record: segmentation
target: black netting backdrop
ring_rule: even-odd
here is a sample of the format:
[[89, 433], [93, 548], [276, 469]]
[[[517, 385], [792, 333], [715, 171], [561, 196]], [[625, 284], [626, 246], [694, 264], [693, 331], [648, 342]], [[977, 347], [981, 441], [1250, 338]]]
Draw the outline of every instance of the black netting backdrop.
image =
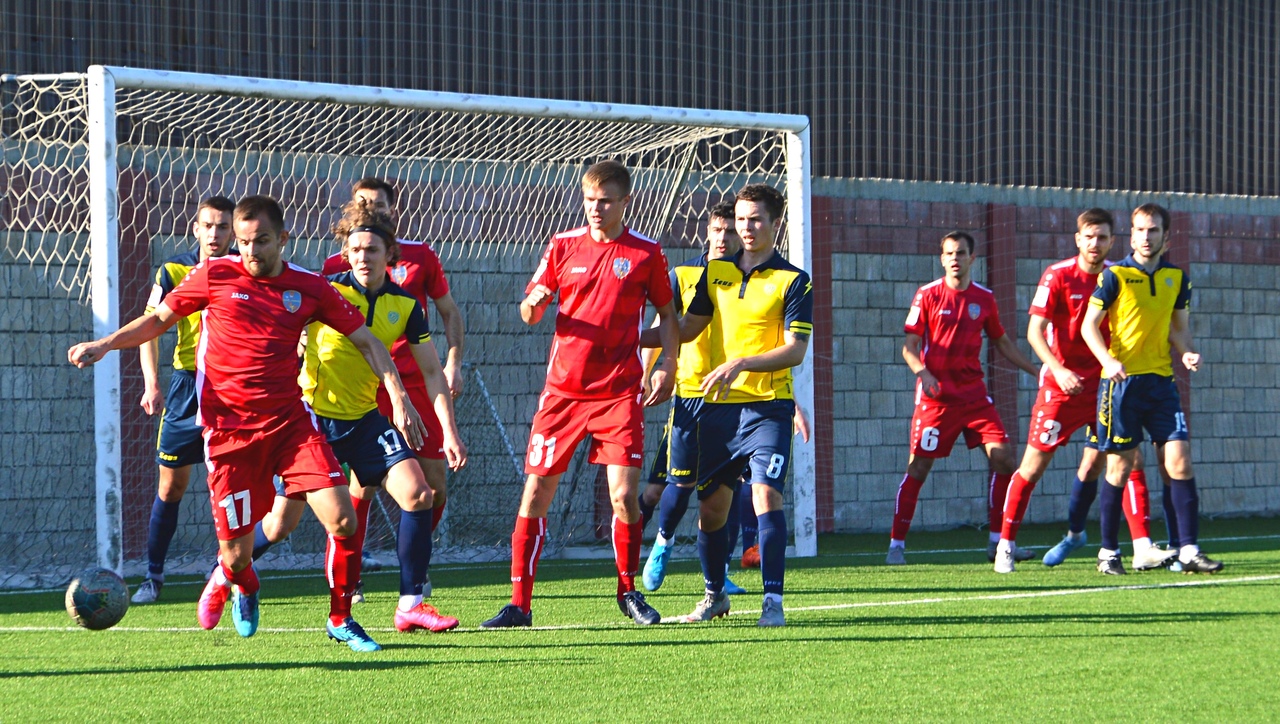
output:
[[1008, 0], [984, 2], [953, 0], [794, 0], [763, 3], [734, 0], [673, 2], [658, 0], [423, 3], [413, 0], [358, 4], [329, 0], [165, 4], [132, 0], [10, 0], [0, 5], [0, 70], [13, 73], [81, 71], [93, 63], [371, 85], [567, 99], [810, 114], [817, 175], [1238, 194], [1280, 195], [1280, 10], [1271, 0]]

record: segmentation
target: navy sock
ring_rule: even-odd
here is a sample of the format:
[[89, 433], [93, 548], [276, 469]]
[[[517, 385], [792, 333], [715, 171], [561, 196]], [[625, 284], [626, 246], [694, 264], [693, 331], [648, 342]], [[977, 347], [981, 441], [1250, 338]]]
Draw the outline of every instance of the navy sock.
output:
[[644, 494], [641, 494], [639, 501], [639, 506], [642, 517], [642, 530], [647, 527], [655, 512], [656, 505], [647, 503]]
[[1088, 513], [1098, 493], [1098, 480], [1083, 481], [1077, 476], [1073, 482], [1068, 511], [1069, 530], [1074, 533], [1080, 533], [1084, 531]]
[[167, 553], [178, 524], [180, 501], [171, 503], [163, 501], [158, 494], [153, 503], [149, 520], [147, 546], [148, 562], [148, 577], [162, 580]]
[[254, 547], [252, 553], [252, 559], [256, 561], [260, 558], [271, 548], [273, 544], [266, 536], [264, 531], [262, 522], [260, 521], [255, 525], [254, 532]]
[[744, 551], [757, 544], [758, 524], [751, 492], [751, 484], [742, 484], [747, 493], [740, 496], [740, 508], [739, 512], [741, 539], [741, 546]]
[[727, 516], [725, 526], [727, 533], [727, 539], [725, 553], [726, 566], [728, 565], [733, 553], [734, 548], [737, 542], [741, 518], [739, 501], [742, 493], [742, 485], [735, 483], [733, 498]]
[[728, 555], [727, 551], [728, 531], [726, 525], [715, 531], [709, 533], [705, 531], [699, 530], [697, 543], [700, 562], [703, 573], [706, 592], [718, 593], [723, 591], [726, 576], [725, 563]]
[[432, 511], [427, 509], [418, 511], [401, 511], [397, 540], [397, 551], [400, 564], [400, 595], [421, 595], [423, 591], [423, 582], [427, 575], [432, 554]]
[[764, 593], [782, 595], [785, 573], [785, 554], [787, 530], [784, 512], [779, 510], [765, 513], [758, 516], [758, 524], [761, 559], [761, 568]]
[[1101, 548], [1114, 551], [1119, 549], [1119, 535], [1120, 523], [1123, 518], [1123, 500], [1124, 488], [1112, 486], [1108, 483], [1100, 486], [1099, 495], [1101, 538], [1100, 544]]
[[1198, 495], [1194, 478], [1186, 480], [1170, 480], [1170, 497], [1176, 512], [1175, 516], [1178, 535], [1179, 546], [1198, 545]]
[[1175, 550], [1181, 546], [1181, 539], [1179, 533], [1179, 528], [1177, 518], [1177, 511], [1173, 501], [1172, 490], [1172, 485], [1167, 483], [1163, 486], [1162, 495], [1162, 504], [1170, 548]]
[[676, 529], [688, 509], [690, 497], [694, 491], [693, 487], [682, 487], [672, 484], [667, 484], [659, 503], [657, 516], [659, 534], [669, 540], [674, 537]]

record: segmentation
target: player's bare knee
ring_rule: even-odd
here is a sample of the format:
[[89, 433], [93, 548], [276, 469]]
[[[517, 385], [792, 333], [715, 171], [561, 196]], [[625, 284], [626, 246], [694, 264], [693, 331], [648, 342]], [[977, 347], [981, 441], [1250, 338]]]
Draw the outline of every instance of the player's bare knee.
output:
[[191, 466], [186, 466], [179, 468], [172, 468], [160, 466], [158, 493], [159, 498], [168, 503], [180, 502], [184, 496], [190, 482]]
[[906, 473], [913, 478], [923, 481], [932, 469], [934, 459], [916, 456], [909, 460]]
[[655, 506], [660, 502], [661, 496], [665, 486], [656, 484], [648, 484], [642, 494], [643, 501], [646, 505]]

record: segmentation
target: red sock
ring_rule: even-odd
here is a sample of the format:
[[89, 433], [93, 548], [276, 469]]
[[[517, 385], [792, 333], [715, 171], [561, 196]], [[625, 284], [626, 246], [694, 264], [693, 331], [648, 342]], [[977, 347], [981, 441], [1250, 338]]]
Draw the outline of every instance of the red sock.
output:
[[354, 534], [344, 537], [329, 535], [326, 553], [326, 570], [330, 591], [330, 621], [335, 625], [341, 625], [351, 614], [351, 598], [361, 574], [361, 548], [358, 544], [358, 535]]
[[232, 572], [228, 565], [219, 558], [219, 562], [225, 575], [230, 583], [239, 586], [244, 594], [251, 595], [257, 592], [260, 588], [260, 583], [255, 570], [252, 564], [238, 572]]
[[1143, 470], [1134, 469], [1130, 475], [1123, 499], [1122, 507], [1133, 539], [1149, 538], [1149, 500], [1145, 474]]
[[445, 504], [440, 504], [432, 509], [432, 532], [434, 533], [444, 515], [445, 509]]
[[372, 502], [372, 498], [365, 500], [353, 496], [352, 501], [355, 509], [357, 521], [357, 531], [355, 535], [357, 538], [357, 548], [362, 551], [367, 532], [369, 514], [371, 509]]
[[1022, 477], [1019, 472], [1015, 472], [1010, 481], [1003, 509], [1003, 525], [1001, 531], [1001, 537], [1012, 542], [1016, 541], [1016, 537], [1027, 508], [1035, 484]]
[[511, 570], [512, 592], [511, 603], [520, 607], [523, 612], [529, 613], [537, 566], [546, 539], [546, 518], [529, 518], [518, 516], [512, 536], [512, 563]]
[[1005, 503], [1012, 475], [998, 474], [993, 472], [991, 476], [989, 494], [989, 531], [993, 532], [1001, 530], [1003, 525]]
[[635, 591], [634, 579], [637, 574], [643, 533], [642, 522], [624, 523], [615, 515], [612, 520], [612, 540], [615, 556], [615, 563], [618, 574], [617, 596], [621, 597], [625, 592]]
[[919, 494], [924, 481], [916, 479], [909, 475], [904, 475], [897, 494], [895, 510], [892, 525], [891, 536], [892, 540], [904, 540], [909, 531], [917, 503]]

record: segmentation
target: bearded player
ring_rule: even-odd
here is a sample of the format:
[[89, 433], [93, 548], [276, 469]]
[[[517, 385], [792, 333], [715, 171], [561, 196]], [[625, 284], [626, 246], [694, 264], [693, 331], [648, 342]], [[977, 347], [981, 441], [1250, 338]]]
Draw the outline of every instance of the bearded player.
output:
[[[1101, 367], [1083, 339], [1081, 328], [1090, 298], [1113, 244], [1114, 217], [1106, 209], [1092, 208], [1078, 215], [1075, 239], [1079, 255], [1049, 266], [1044, 272], [1029, 309], [1028, 341], [1042, 362], [1040, 385], [1032, 411], [1027, 447], [1020, 468], [1012, 477], [1004, 506], [1004, 520], [993, 569], [998, 573], [1013, 573], [1015, 566], [1016, 537], [1030, 499], [1031, 493], [1047, 469], [1055, 453], [1079, 428], [1089, 427], [1091, 442], [1086, 444], [1072, 492], [1073, 503], [1084, 498], [1091, 482], [1094, 491], [1105, 461], [1097, 449], [1092, 433]], [[1134, 567], [1139, 570], [1160, 567], [1176, 554], [1153, 546], [1146, 525], [1147, 488], [1139, 467], [1135, 467], [1129, 482], [1131, 503], [1125, 506], [1134, 542]], [[1044, 562], [1061, 561], [1052, 553], [1063, 548], [1062, 557], [1073, 547], [1084, 546], [1083, 519], [1073, 506], [1070, 531], [1066, 539], [1047, 554]]]
[[365, 328], [362, 314], [321, 277], [285, 262], [281, 256], [288, 237], [279, 203], [266, 196], [250, 196], [238, 202], [232, 220], [239, 254], [208, 260], [195, 268], [159, 307], [106, 337], [69, 348], [68, 359], [80, 368], [96, 363], [109, 351], [144, 344], [191, 314], [204, 309], [201, 343], [197, 353], [199, 417], [204, 433], [209, 490], [220, 554], [219, 563], [199, 599], [198, 620], [203, 628], [212, 629], [220, 622], [228, 597], [233, 595], [232, 617], [238, 634], [251, 637], [258, 629], [260, 584], [251, 562], [254, 526], [270, 509], [275, 496], [273, 474], [282, 477], [287, 495], [305, 498], [330, 536], [326, 570], [330, 585], [329, 634], [346, 637], [367, 636], [350, 615], [350, 597], [360, 572], [360, 550], [355, 546], [356, 517], [340, 466], [301, 399], [297, 378], [297, 344], [305, 326], [315, 319], [348, 336], [391, 392], [397, 430], [412, 443], [421, 444], [423, 430], [385, 347]]

